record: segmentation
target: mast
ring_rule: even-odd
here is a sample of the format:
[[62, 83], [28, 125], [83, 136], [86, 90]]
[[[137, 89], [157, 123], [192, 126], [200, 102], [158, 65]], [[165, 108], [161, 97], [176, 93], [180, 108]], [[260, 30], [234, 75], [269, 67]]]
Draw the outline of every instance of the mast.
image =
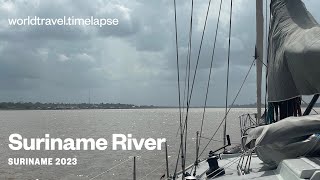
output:
[[257, 87], [257, 123], [258, 123], [261, 117], [261, 91], [262, 71], [263, 53], [264, 27], [263, 8], [263, 0], [256, 0], [256, 71], [257, 77], [256, 81]]

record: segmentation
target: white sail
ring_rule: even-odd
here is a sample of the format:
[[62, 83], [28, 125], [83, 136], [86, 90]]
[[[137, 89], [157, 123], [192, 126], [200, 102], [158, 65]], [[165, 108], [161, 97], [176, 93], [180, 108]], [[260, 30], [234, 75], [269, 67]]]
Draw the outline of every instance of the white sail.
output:
[[263, 40], [264, 34], [263, 30], [264, 25], [263, 12], [263, 0], [256, 0], [256, 53], [256, 64], [257, 84], [257, 120], [258, 122], [261, 116], [261, 90], [262, 72], [263, 52]]
[[304, 3], [300, 0], [271, 0], [271, 11], [272, 15], [269, 46], [268, 69], [268, 102], [275, 102], [287, 100], [302, 95], [310, 95], [320, 93], [320, 83], [319, 79], [320, 75], [320, 29], [319, 25], [305, 7]]

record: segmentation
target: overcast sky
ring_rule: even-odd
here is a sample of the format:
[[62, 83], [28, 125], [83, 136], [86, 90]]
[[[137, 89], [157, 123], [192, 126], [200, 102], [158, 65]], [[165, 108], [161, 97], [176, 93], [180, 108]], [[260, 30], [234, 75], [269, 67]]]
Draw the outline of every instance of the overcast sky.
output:
[[[175, 51], [173, 0], [96, 0], [92, 1], [84, 0], [71, 1], [67, 0], [12, 0], [0, 0], [0, 101], [81, 102], [88, 102], [89, 94], [92, 102], [113, 102], [155, 105], [178, 105]], [[232, 27], [230, 77], [230, 101], [233, 99], [253, 59], [255, 42], [255, 4], [253, 0], [235, 0], [233, 5], [234, 9]], [[209, 105], [223, 105], [225, 100], [226, 72], [230, 0], [223, 0], [222, 13], [215, 58], [209, 98]], [[86, 18], [92, 16], [99, 18], [119, 18], [119, 25], [114, 27], [72, 26], [8, 26], [8, 18], [25, 18], [29, 16], [38, 16], [42, 18], [60, 18], [64, 16], [73, 16], [81, 18]], [[202, 52], [192, 101], [192, 105], [203, 105], [206, 83], [208, 75], [218, 10], [218, 0], [213, 0]], [[185, 67], [186, 59], [191, 0], [177, 0], [178, 14], [179, 43], [181, 70]], [[194, 11], [192, 60], [192, 67], [196, 59], [207, 6], [209, 0], [194, 0]], [[237, 104], [251, 103], [255, 101], [255, 70], [253, 69], [239, 98]], [[317, 10], [320, 6], [320, 1], [314, 0], [304, 0], [307, 7], [319, 22], [320, 14]]]

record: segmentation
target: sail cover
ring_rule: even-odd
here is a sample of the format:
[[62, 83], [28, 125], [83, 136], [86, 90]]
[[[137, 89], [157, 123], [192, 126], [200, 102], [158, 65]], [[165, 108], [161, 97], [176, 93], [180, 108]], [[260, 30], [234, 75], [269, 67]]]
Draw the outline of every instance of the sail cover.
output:
[[307, 10], [304, 4], [301, 0], [271, 0], [270, 6], [272, 15], [271, 24], [269, 35], [268, 66], [268, 102], [275, 102], [287, 100], [302, 95], [310, 95], [320, 93], [320, 28], [317, 22]]
[[320, 133], [320, 115], [311, 115], [313, 116], [291, 117], [287, 118], [273, 124], [258, 127], [249, 131], [248, 136], [246, 142], [246, 146], [250, 149], [254, 147], [257, 155], [263, 162], [271, 166], [277, 166], [282, 160], [290, 158], [296, 158], [300, 156], [320, 156]]

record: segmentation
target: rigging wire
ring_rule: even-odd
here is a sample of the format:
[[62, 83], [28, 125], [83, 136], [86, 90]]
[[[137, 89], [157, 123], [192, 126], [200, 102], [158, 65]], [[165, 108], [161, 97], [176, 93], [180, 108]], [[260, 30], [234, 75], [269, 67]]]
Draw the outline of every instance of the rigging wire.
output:
[[228, 100], [229, 83], [229, 76], [230, 60], [230, 55], [231, 39], [231, 35], [232, 19], [232, 0], [230, 0], [230, 14], [229, 31], [229, 36], [228, 49], [228, 53], [227, 70], [227, 75], [226, 90], [226, 94], [225, 109], [225, 113], [226, 115], [224, 123], [224, 134], [223, 132], [224, 138], [224, 147], [226, 144], [226, 134], [227, 122], [226, 118], [227, 119]]
[[222, 126], [223, 123], [226, 119], [226, 115], [228, 115], [239, 95], [247, 79], [254, 64], [255, 60], [255, 58], [252, 62], [252, 63], [242, 83], [230, 107], [227, 112], [227, 113], [224, 117], [220, 123], [218, 127], [211, 138], [210, 139], [209, 141], [201, 152], [199, 156], [198, 155], [198, 159], [203, 153], [213, 139], [216, 134], [221, 126]]
[[173, 176], [175, 177], [176, 176], [178, 164], [180, 156], [181, 150], [181, 148], [179, 148], [179, 150], [176, 162], [175, 169]]
[[[221, 140], [216, 139], [212, 139], [212, 141], [217, 142], [223, 143], [223, 141]], [[202, 139], [210, 140], [210, 138], [202, 136], [203, 137], [198, 137]], [[232, 144], [240, 144], [240, 143], [235, 141], [231, 141]]]
[[181, 142], [180, 147], [182, 152], [181, 153], [182, 169], [184, 173], [184, 167], [183, 160], [184, 162], [183, 144], [183, 140], [182, 123], [181, 105], [181, 103], [180, 80], [179, 62], [179, 52], [178, 37], [177, 20], [177, 15], [176, 0], [174, 0], [174, 10], [175, 28], [175, 32], [176, 56], [176, 60], [177, 76], [178, 94], [179, 107], [179, 111], [180, 129], [180, 134]]
[[[202, 48], [204, 36], [207, 24], [207, 22], [210, 10], [211, 2], [213, 0], [209, 0], [209, 1], [206, 14], [204, 25], [201, 37], [200, 45], [197, 57], [195, 68], [194, 72], [191, 86], [190, 93], [188, 97], [187, 104], [185, 120], [183, 128], [183, 133], [184, 133], [187, 126], [188, 120], [188, 116], [191, 100], [192, 95], [195, 82], [195, 80], [197, 73], [198, 66], [199, 64], [200, 56]], [[189, 75], [190, 77], [190, 72]]]
[[[189, 92], [187, 92], [188, 94], [186, 95], [187, 86], [189, 90], [189, 86], [186, 85], [188, 85], [190, 81], [188, 79], [188, 84], [187, 82], [187, 78], [189, 75], [190, 71], [189, 52], [189, 47], [188, 49], [187, 60], [186, 66], [185, 68], [185, 72], [184, 87], [183, 101], [182, 104], [183, 108], [182, 106], [182, 117], [184, 117], [185, 108], [186, 96], [188, 97]], [[178, 135], [179, 129], [178, 127], [177, 133]], [[190, 41], [188, 44], [188, 47], [191, 45], [189, 45]]]
[[[191, 60], [192, 38], [193, 14], [193, 0], [192, 1], [191, 12], [190, 21], [189, 38], [188, 46], [187, 61], [185, 69], [186, 73], [185, 71], [184, 89], [183, 104], [183, 111], [182, 116], [184, 116], [184, 112], [185, 108], [184, 108], [186, 96], [187, 96], [187, 101], [188, 101], [190, 86], [190, 78]], [[187, 89], [187, 93], [186, 95], [186, 91]]]
[[[220, 0], [220, 4], [219, 9], [217, 22], [216, 27], [215, 35], [214, 39], [214, 43], [212, 53], [210, 67], [208, 78], [206, 91], [205, 98], [204, 106], [203, 111], [201, 123], [200, 134], [199, 132], [199, 137], [202, 137], [203, 127], [205, 116], [207, 104], [208, 94], [210, 85], [212, 70], [213, 66], [213, 62], [214, 58], [216, 45], [217, 37], [219, 26], [220, 19], [222, 6], [222, 0]], [[197, 148], [199, 152], [199, 150], [201, 140], [201, 138], [199, 138], [199, 143]], [[196, 159], [197, 161], [197, 158]]]
[[[269, 37], [268, 33], [269, 35], [268, 29], [268, 0], [266, 0], [265, 7], [265, 13], [266, 19], [265, 30], [266, 50], [266, 55], [267, 53], [266, 60], [267, 64], [268, 64], [269, 52]], [[267, 108], [267, 100], [268, 84], [268, 67], [263, 61], [261, 62], [265, 65], [266, 69], [265, 84], [265, 116], [266, 118]], [[270, 12], [270, 17], [269, 19], [271, 19], [271, 14]], [[269, 24], [269, 31], [270, 29], [270, 22]]]
[[[187, 90], [187, 103], [188, 101], [190, 85], [190, 70], [191, 62], [192, 36], [193, 15], [193, 8], [194, 0], [192, 0], [191, 3], [191, 10], [190, 21], [189, 36], [188, 49], [187, 60], [186, 69], [184, 90], [183, 101], [183, 107], [182, 118], [184, 115], [184, 107], [186, 95], [186, 88]], [[186, 124], [181, 121], [180, 127], [177, 131], [178, 134], [180, 128], [180, 130], [181, 134], [184, 135], [184, 129], [183, 131], [181, 130], [185, 128], [183, 127], [182, 129], [182, 124]], [[181, 150], [179, 150], [175, 172], [175, 174], [177, 170], [177, 166]], [[183, 137], [181, 137], [181, 141], [180, 148], [183, 148]], [[185, 164], [185, 159], [182, 159], [182, 166], [186, 165]], [[187, 141], [187, 137], [185, 135], [185, 142]], [[185, 150], [184, 154], [186, 154], [186, 147], [185, 145]], [[188, 79], [188, 84], [187, 82]]]
[[262, 60], [258, 58], [257, 60], [259, 60], [267, 69], [268, 67]]
[[[201, 38], [200, 45], [197, 57], [195, 68], [192, 81], [189, 97], [189, 98], [187, 102], [186, 119], [185, 117], [186, 121], [188, 118], [189, 106], [190, 108], [191, 99], [194, 87], [196, 75], [197, 75], [197, 71], [199, 63], [200, 57], [201, 52], [203, 43], [204, 36], [207, 24], [207, 22], [209, 14], [211, 3], [212, 0], [209, 0], [209, 1], [206, 14], [204, 25]], [[184, 122], [187, 123], [187, 121]]]
[[[188, 60], [188, 68], [189, 72], [188, 74], [190, 75], [190, 63], [191, 59], [192, 45], [192, 33], [193, 17], [194, 1], [195, 0], [191, 0], [191, 8], [190, 25], [189, 41], [189, 45]], [[184, 149], [185, 148], [184, 152], [185, 154], [184, 165], [185, 167], [186, 154], [187, 154], [186, 150], [187, 152], [187, 129], [188, 131], [187, 126], [187, 120], [186, 118], [185, 127], [185, 144], [183, 145], [185, 145]], [[189, 95], [190, 85], [190, 77], [189, 75], [188, 77], [188, 94]], [[189, 101], [188, 97], [190, 97], [188, 96], [187, 95], [187, 102]]]
[[[187, 123], [189, 110], [191, 101], [191, 99], [193, 91], [195, 80], [197, 73], [198, 66], [200, 58], [201, 51], [204, 37], [204, 33], [205, 33], [207, 22], [209, 14], [211, 2], [213, 0], [209, 0], [208, 6], [207, 9], [205, 21], [203, 29], [201, 38], [200, 45], [197, 57], [195, 68], [193, 76], [192, 84], [191, 86], [190, 93], [187, 100], [187, 106], [186, 111], [185, 120], [184, 124], [183, 129], [181, 124], [180, 132], [182, 130], [182, 133], [183, 135], [185, 131], [185, 127]], [[190, 73], [187, 75], [190, 76]], [[181, 145], [182, 146], [183, 146], [182, 142]], [[174, 0], [174, 4], [175, 2], [175, 0]], [[181, 153], [183, 153], [182, 151]]]
[[[301, 98], [301, 102], [302, 101], [306, 104], [308, 105], [308, 103]], [[316, 114], [320, 114], [313, 108], [312, 109]]]

